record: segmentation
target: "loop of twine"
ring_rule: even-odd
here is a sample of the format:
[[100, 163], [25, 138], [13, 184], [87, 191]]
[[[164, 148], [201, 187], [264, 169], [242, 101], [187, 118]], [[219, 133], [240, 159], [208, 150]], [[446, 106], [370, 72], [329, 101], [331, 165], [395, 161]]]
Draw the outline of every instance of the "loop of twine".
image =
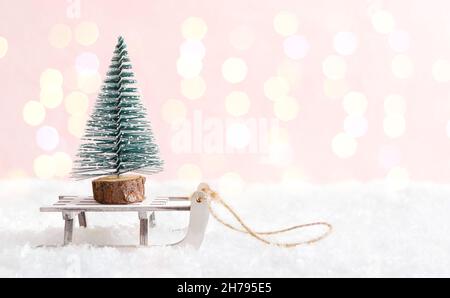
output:
[[[309, 245], [317, 242], [325, 238], [330, 235], [333, 229], [332, 225], [326, 222], [316, 222], [297, 225], [277, 230], [261, 232], [255, 231], [245, 224], [240, 216], [222, 199], [218, 193], [214, 191], [207, 184], [203, 183], [199, 185], [199, 190], [207, 194], [211, 198], [207, 202], [209, 211], [217, 221], [221, 223], [225, 226], [235, 231], [248, 234], [260, 241], [266, 244], [281, 247], [290, 248], [302, 245]], [[307, 240], [289, 243], [290, 242], [277, 242], [269, 240], [263, 237], [264, 236], [279, 234], [298, 229], [309, 227], [313, 226], [325, 226], [328, 230], [318, 237]], [[237, 227], [227, 222], [217, 215], [213, 208], [211, 202], [213, 201], [219, 203], [237, 220], [242, 228]]]

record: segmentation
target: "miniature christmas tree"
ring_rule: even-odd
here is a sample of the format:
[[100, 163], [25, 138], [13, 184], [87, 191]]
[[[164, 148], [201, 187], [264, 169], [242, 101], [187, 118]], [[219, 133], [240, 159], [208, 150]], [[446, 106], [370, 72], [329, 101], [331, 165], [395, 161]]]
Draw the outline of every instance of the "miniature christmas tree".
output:
[[[159, 150], [152, 133], [149, 122], [146, 116], [146, 110], [140, 101], [138, 90], [135, 86], [136, 82], [123, 37], [119, 37], [109, 69], [91, 117], [87, 123], [84, 137], [82, 139], [83, 143], [79, 149], [78, 158], [75, 162], [73, 173], [74, 178], [87, 178], [99, 176], [115, 176], [119, 181], [123, 173], [134, 172], [149, 174], [158, 172], [162, 170], [163, 163], [159, 156]], [[110, 182], [114, 177], [107, 177]]]

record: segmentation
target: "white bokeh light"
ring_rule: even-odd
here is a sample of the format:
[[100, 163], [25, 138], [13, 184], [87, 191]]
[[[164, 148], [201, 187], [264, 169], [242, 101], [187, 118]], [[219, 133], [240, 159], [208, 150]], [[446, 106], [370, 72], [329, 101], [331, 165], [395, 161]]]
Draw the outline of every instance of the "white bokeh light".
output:
[[333, 153], [340, 158], [344, 158], [342, 159], [348, 158], [352, 156], [356, 153], [357, 147], [357, 141], [351, 136], [346, 133], [338, 133], [332, 140], [331, 145]]
[[290, 96], [286, 96], [277, 100], [273, 103], [274, 113], [277, 118], [283, 121], [289, 121], [293, 120], [297, 117], [300, 110], [300, 107], [298, 102], [296, 98]]
[[72, 168], [72, 160], [70, 156], [66, 153], [62, 152], [57, 152], [51, 157], [53, 158], [53, 162], [55, 166], [55, 176], [59, 178], [63, 178], [67, 177], [70, 173]]
[[205, 36], [208, 30], [207, 24], [206, 23], [202, 18], [196, 17], [188, 17], [181, 25], [181, 29], [182, 35], [185, 39], [190, 40], [202, 40]]
[[88, 96], [85, 94], [79, 91], [74, 91], [65, 97], [65, 107], [67, 112], [72, 115], [84, 114], [88, 111], [89, 101]]
[[391, 68], [394, 75], [396, 77], [400, 79], [406, 79], [412, 76], [414, 70], [414, 66], [412, 61], [410, 57], [406, 55], [402, 54], [399, 54], [394, 57], [392, 61]]
[[97, 41], [99, 35], [99, 31], [98, 27], [96, 23], [87, 21], [82, 22], [76, 26], [75, 31], [75, 38], [77, 42], [81, 45], [85, 46], [89, 46], [93, 44]]
[[351, 55], [356, 51], [358, 44], [358, 40], [356, 34], [352, 32], [339, 32], [334, 36], [333, 41], [333, 45], [336, 52], [341, 55]]
[[363, 136], [367, 133], [368, 129], [368, 122], [366, 118], [361, 116], [347, 116], [344, 121], [344, 131], [349, 135], [356, 138], [359, 137]]
[[433, 63], [432, 70], [432, 74], [434, 79], [438, 82], [446, 82], [450, 81], [450, 61], [448, 60], [442, 59], [438, 59]]
[[178, 169], [177, 174], [178, 178], [184, 182], [192, 185], [195, 186], [202, 182], [202, 171], [200, 167], [198, 165], [190, 163], [185, 163], [187, 164], [184, 164]]
[[201, 60], [188, 58], [184, 56], [181, 56], [177, 61], [177, 70], [178, 74], [184, 78], [189, 79], [199, 76], [200, 73], [202, 69], [203, 65]]
[[201, 41], [197, 40], [185, 40], [180, 47], [180, 56], [184, 57], [189, 60], [201, 60], [205, 57], [206, 49], [204, 45]]
[[396, 94], [390, 94], [385, 98], [384, 105], [384, 109], [386, 114], [389, 115], [404, 115], [406, 111], [406, 102], [404, 98], [400, 95]]
[[22, 112], [24, 121], [28, 124], [32, 126], [36, 126], [40, 124], [44, 121], [46, 115], [46, 111], [44, 106], [40, 102], [36, 101], [28, 101], [25, 105]]
[[342, 79], [345, 77], [347, 70], [347, 65], [344, 59], [343, 58], [336, 55], [329, 55], [322, 63], [322, 68], [323, 72], [327, 78], [334, 80]]
[[206, 91], [206, 84], [203, 78], [199, 76], [189, 79], [183, 79], [181, 82], [181, 92], [183, 95], [185, 97], [192, 100], [198, 99], [202, 97]]
[[36, 176], [41, 179], [50, 179], [54, 177], [56, 173], [56, 167], [55, 162], [52, 156], [48, 155], [40, 155], [34, 160], [33, 167]]
[[47, 151], [51, 151], [53, 150], [58, 146], [59, 142], [59, 134], [55, 127], [47, 126], [43, 126], [37, 130], [36, 137], [36, 141], [39, 147], [44, 150]]
[[247, 75], [248, 69], [247, 65], [244, 60], [239, 58], [233, 57], [226, 59], [222, 66], [222, 72], [224, 79], [230, 83], [237, 83], [241, 82], [245, 79]]
[[92, 74], [93, 74], [97, 72], [99, 67], [99, 60], [96, 54], [89, 52], [84, 52], [80, 54], [76, 57], [76, 60], [75, 65], [77, 72], [81, 73]]
[[285, 53], [288, 57], [292, 59], [297, 60], [301, 59], [305, 57], [309, 51], [310, 47], [309, 43], [305, 37], [300, 35], [294, 35], [286, 38], [283, 43], [283, 48]]
[[226, 132], [226, 136], [227, 144], [232, 147], [236, 149], [242, 149], [246, 147], [250, 144], [251, 138], [251, 132], [248, 126], [242, 123], [231, 123], [231, 124], [227, 126]]
[[366, 96], [362, 93], [361, 92], [351, 91], [346, 94], [343, 99], [343, 107], [347, 114], [349, 115], [356, 116], [360, 116], [364, 115], [367, 109], [368, 103]]
[[410, 46], [410, 37], [408, 32], [401, 30], [395, 30], [389, 34], [389, 44], [392, 49], [396, 52], [402, 53], [408, 51]]
[[8, 43], [7, 39], [1, 36], [0, 37], [0, 58], [3, 58], [6, 54], [8, 50]]
[[388, 115], [384, 118], [383, 125], [384, 131], [387, 136], [391, 138], [396, 138], [402, 136], [404, 133], [406, 128], [406, 124], [405, 119], [402, 115]]
[[287, 96], [290, 90], [290, 86], [288, 81], [282, 77], [278, 76], [273, 76], [275, 77], [270, 77], [264, 84], [264, 93], [267, 98], [273, 101], [275, 101], [280, 98]]

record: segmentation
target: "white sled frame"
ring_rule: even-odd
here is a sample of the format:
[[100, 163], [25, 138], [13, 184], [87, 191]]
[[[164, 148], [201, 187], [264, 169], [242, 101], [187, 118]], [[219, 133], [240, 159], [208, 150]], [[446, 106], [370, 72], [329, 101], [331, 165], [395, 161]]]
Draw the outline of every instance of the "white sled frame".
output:
[[86, 214], [97, 212], [136, 212], [140, 221], [139, 246], [148, 246], [148, 236], [149, 228], [155, 227], [156, 223], [155, 212], [160, 211], [190, 211], [190, 218], [186, 236], [179, 242], [170, 245], [189, 245], [199, 249], [203, 241], [205, 232], [209, 217], [209, 213], [206, 194], [198, 190], [190, 197], [158, 197], [152, 200], [148, 200], [138, 203], [126, 205], [110, 205], [100, 204], [91, 197], [67, 196], [60, 196], [58, 201], [52, 205], [39, 208], [41, 212], [61, 212], [65, 225], [64, 230], [63, 245], [68, 245], [72, 243], [73, 236], [74, 218], [78, 217], [80, 227], [87, 228], [87, 221]]

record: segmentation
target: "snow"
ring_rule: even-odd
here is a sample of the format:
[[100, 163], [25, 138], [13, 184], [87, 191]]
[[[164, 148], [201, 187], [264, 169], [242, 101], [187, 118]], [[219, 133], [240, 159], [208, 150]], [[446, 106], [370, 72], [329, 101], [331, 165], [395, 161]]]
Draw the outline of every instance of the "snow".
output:
[[[344, 183], [329, 185], [277, 185], [257, 184], [247, 185], [243, 193], [235, 197], [224, 197], [250, 225], [259, 230], [263, 230], [320, 220], [326, 220], [334, 225], [334, 232], [326, 239], [314, 245], [290, 249], [284, 249], [265, 245], [246, 235], [229, 230], [213, 219], [210, 220], [203, 245], [200, 249], [173, 247], [155, 247], [132, 249], [90, 246], [89, 244], [138, 244], [138, 222], [136, 214], [88, 214], [88, 229], [74, 229], [74, 246], [51, 248], [37, 248], [38, 245], [60, 244], [62, 239], [63, 223], [60, 213], [39, 213], [39, 207], [53, 202], [59, 194], [90, 194], [89, 182], [19, 180], [14, 181], [0, 181], [0, 277], [260, 277], [387, 277], [450, 276], [450, 219], [450, 186], [427, 183], [412, 183], [404, 190], [392, 191], [382, 180], [366, 183]], [[179, 229], [187, 224], [188, 213], [157, 213], [157, 227], [151, 230], [150, 242], [154, 244], [172, 242], [182, 238], [184, 231]], [[148, 181], [147, 190], [152, 195], [188, 195], [194, 188], [174, 182], [159, 183]], [[275, 239], [293, 241], [316, 235], [319, 229], [292, 233]]]

